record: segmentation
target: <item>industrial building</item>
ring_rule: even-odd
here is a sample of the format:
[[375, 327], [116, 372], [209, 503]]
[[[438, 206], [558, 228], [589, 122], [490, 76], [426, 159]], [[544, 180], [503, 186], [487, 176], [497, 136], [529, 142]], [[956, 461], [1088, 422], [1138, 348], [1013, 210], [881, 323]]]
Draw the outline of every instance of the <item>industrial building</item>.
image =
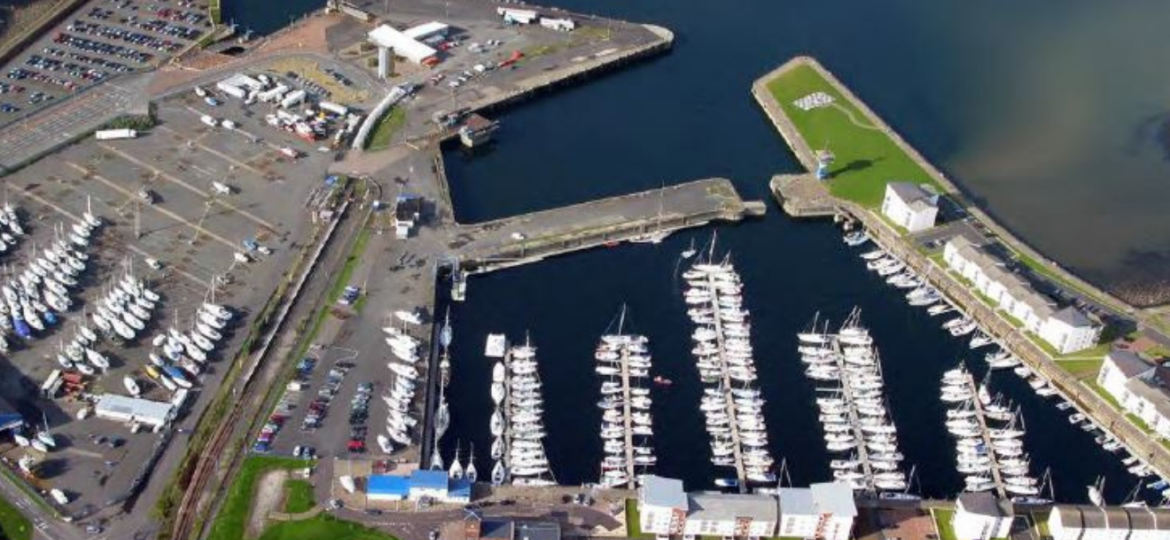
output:
[[395, 224], [396, 238], [401, 239], [405, 239], [410, 237], [416, 227], [420, 224], [423, 207], [423, 199], [417, 195], [403, 194], [396, 197], [395, 210]]
[[94, 410], [96, 417], [130, 424], [141, 424], [157, 429], [167, 425], [174, 417], [174, 405], [169, 402], [160, 402], [108, 393], [99, 398]]
[[1018, 322], [1022, 329], [1037, 336], [1061, 354], [1067, 354], [1095, 346], [1103, 327], [1072, 306], [1057, 310], [1052, 300], [1034, 290], [1026, 280], [1005, 268], [1000, 260], [961, 235], [947, 241], [943, 254], [946, 265], [957, 274], [969, 282], [972, 287], [998, 308]]
[[962, 493], [958, 498], [951, 525], [957, 540], [990, 540], [994, 538], [1008, 538], [1014, 516], [1011, 501], [1001, 500], [991, 493], [980, 492], [978, 493]]
[[449, 479], [447, 473], [442, 471], [416, 470], [410, 476], [392, 475], [372, 475], [366, 479], [367, 498], [371, 501], [395, 501], [406, 500], [417, 501], [425, 499], [451, 503], [466, 503], [471, 501], [471, 483], [465, 479]]
[[934, 226], [938, 212], [938, 194], [921, 185], [908, 182], [891, 182], [886, 185], [885, 195], [881, 209], [882, 213], [894, 223], [912, 233], [926, 230]]
[[[368, 33], [368, 40], [378, 48], [378, 76], [383, 79], [388, 78], [391, 72], [392, 62], [391, 54], [396, 55], [416, 64], [431, 64], [437, 60], [437, 50], [404, 32], [398, 30], [389, 25], [383, 24]], [[420, 26], [426, 26], [439, 23], [428, 23]], [[408, 33], [414, 29], [407, 29]]]

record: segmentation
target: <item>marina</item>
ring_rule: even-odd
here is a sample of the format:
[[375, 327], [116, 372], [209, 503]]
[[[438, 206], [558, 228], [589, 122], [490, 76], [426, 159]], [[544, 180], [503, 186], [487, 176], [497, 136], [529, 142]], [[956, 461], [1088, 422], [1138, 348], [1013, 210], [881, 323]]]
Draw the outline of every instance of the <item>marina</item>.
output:
[[523, 345], [507, 346], [504, 336], [497, 334], [489, 337], [488, 358], [498, 355], [500, 343], [504, 343], [506, 350], [501, 358], [493, 363], [491, 382], [491, 397], [495, 406], [490, 418], [490, 432], [494, 438], [491, 447], [491, 457], [494, 461], [490, 477], [493, 485], [501, 485], [507, 482], [519, 486], [547, 486], [556, 484], [542, 441], [546, 435], [543, 419], [544, 404], [537, 364], [536, 349], [527, 338]]
[[802, 363], [808, 365], [805, 375], [816, 383], [816, 404], [823, 427], [826, 446], [829, 452], [842, 458], [830, 461], [834, 479], [848, 483], [855, 491], [876, 492], [903, 492], [909, 489], [909, 480], [900, 466], [904, 458], [897, 444], [897, 429], [889, 417], [880, 360], [874, 340], [860, 321], [860, 311], [855, 308], [835, 334], [817, 331], [815, 318], [809, 331], [797, 334]]

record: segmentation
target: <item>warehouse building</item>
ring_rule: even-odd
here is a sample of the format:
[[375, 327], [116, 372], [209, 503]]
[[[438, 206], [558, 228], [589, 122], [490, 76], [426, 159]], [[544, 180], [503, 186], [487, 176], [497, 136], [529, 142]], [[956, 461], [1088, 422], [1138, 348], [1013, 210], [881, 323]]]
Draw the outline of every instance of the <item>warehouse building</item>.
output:
[[141, 424], [157, 429], [161, 428], [169, 423], [174, 417], [174, 405], [168, 402], [160, 402], [108, 393], [100, 397], [95, 407], [95, 415], [99, 418], [130, 424]]

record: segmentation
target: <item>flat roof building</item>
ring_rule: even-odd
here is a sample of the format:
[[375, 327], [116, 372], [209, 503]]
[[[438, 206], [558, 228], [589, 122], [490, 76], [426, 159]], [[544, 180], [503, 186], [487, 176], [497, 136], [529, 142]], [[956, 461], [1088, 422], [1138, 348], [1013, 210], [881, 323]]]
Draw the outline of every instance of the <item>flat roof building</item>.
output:
[[157, 428], [164, 426], [173, 419], [174, 406], [168, 402], [160, 402], [108, 393], [100, 397], [95, 407], [95, 415], [100, 418], [127, 423], [137, 423]]

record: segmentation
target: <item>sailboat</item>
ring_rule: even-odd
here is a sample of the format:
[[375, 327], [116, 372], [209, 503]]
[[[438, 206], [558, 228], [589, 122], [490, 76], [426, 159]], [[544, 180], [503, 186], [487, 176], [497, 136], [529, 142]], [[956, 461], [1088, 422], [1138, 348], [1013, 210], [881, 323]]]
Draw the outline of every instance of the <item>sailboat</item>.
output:
[[464, 472], [464, 477], [470, 482], [474, 484], [477, 480], [478, 473], [474, 463], [474, 447], [472, 444], [470, 451], [469, 460]]
[[632, 237], [628, 241], [631, 243], [638, 243], [659, 244], [674, 231], [662, 229], [662, 219], [664, 211], [664, 207], [665, 185], [660, 188], [659, 206], [654, 229], [646, 233]]
[[492, 471], [491, 481], [493, 486], [499, 486], [503, 484], [506, 478], [506, 469], [504, 466], [502, 461], [497, 461]]
[[692, 237], [691, 242], [689, 247], [680, 254], [683, 259], [689, 259], [694, 256], [697, 252], [695, 247], [694, 240]]
[[464, 471], [459, 459], [459, 450], [457, 445], [453, 461], [448, 471], [449, 478], [456, 480], [463, 479]]

